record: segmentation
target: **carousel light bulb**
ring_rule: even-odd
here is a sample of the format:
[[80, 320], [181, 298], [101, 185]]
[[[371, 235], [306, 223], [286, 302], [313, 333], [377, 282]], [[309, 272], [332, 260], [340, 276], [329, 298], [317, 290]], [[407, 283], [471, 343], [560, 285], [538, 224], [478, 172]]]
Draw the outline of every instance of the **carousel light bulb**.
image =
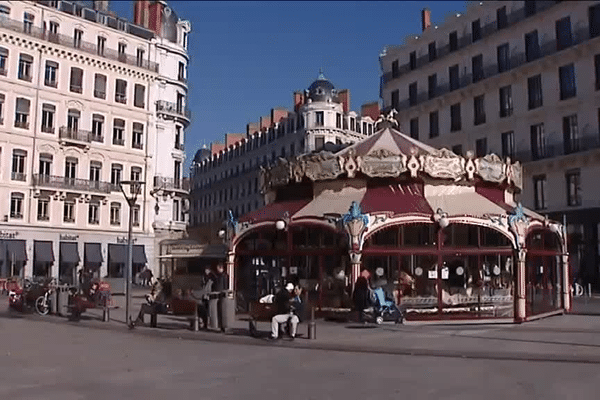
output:
[[285, 221], [282, 220], [278, 220], [275, 226], [277, 230], [281, 230], [285, 229], [286, 223], [285, 225]]
[[226, 233], [224, 229], [220, 229], [222, 230], [219, 230], [218, 235], [220, 238], [224, 238], [225, 237], [225, 233]]

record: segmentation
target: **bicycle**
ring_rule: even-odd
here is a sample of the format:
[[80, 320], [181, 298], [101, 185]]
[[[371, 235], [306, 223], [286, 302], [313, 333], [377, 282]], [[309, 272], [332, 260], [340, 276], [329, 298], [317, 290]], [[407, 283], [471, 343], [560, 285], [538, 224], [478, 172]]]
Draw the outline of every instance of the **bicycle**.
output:
[[44, 316], [48, 314], [50, 310], [51, 306], [51, 295], [54, 291], [54, 289], [50, 288], [48, 288], [45, 293], [44, 295], [40, 296], [36, 299], [35, 306], [35, 308], [38, 314]]

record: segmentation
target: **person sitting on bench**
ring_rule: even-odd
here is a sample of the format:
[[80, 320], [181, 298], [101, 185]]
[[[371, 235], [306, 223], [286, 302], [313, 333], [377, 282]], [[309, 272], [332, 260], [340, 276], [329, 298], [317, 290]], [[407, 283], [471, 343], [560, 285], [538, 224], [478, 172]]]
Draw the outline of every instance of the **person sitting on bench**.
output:
[[144, 322], [144, 315], [147, 314], [154, 315], [152, 314], [167, 313], [167, 302], [172, 296], [172, 289], [171, 282], [166, 281], [162, 283], [158, 282], [153, 286], [150, 294], [146, 296], [147, 303], [141, 305], [140, 311], [136, 320], [130, 322], [130, 326], [133, 327]]
[[275, 296], [274, 302], [276, 307], [277, 313], [272, 319], [271, 324], [272, 326], [271, 339], [275, 340], [278, 339], [279, 329], [279, 324], [288, 322], [291, 322], [291, 332], [289, 332], [291, 338], [294, 339], [296, 335], [297, 326], [299, 322], [298, 316], [293, 313], [293, 306], [292, 302], [294, 297], [294, 293], [295, 285], [289, 282], [285, 287], [285, 289], [281, 289]]

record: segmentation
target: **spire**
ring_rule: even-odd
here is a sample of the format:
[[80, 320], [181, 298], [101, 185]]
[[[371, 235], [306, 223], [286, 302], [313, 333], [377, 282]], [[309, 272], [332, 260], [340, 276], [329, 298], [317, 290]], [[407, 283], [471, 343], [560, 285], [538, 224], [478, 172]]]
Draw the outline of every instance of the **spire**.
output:
[[323, 72], [322, 68], [320, 68], [319, 71], [319, 75], [317, 79], [318, 80], [327, 80], [324, 75]]

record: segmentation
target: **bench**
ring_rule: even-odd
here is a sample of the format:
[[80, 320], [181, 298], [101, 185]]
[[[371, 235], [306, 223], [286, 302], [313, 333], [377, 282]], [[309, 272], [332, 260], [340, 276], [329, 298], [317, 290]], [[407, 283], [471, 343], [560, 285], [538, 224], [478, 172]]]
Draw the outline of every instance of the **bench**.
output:
[[[160, 308], [155, 306], [150, 314], [150, 327], [157, 328], [157, 319], [158, 315], [187, 316], [190, 322], [190, 329], [195, 331], [199, 330], [198, 323], [199, 316], [198, 311], [198, 303], [192, 300], [173, 298], [166, 303], [166, 311], [158, 309]], [[144, 314], [141, 315], [142, 323], [144, 322]]]
[[[276, 305], [272, 303], [249, 302], [249, 317], [248, 319], [250, 336], [257, 337], [259, 336], [259, 332], [257, 328], [257, 322], [269, 322], [269, 328], [273, 317], [277, 314]], [[289, 320], [286, 327], [287, 332], [291, 332], [290, 323]], [[303, 318], [300, 318], [300, 322], [302, 322]]]

